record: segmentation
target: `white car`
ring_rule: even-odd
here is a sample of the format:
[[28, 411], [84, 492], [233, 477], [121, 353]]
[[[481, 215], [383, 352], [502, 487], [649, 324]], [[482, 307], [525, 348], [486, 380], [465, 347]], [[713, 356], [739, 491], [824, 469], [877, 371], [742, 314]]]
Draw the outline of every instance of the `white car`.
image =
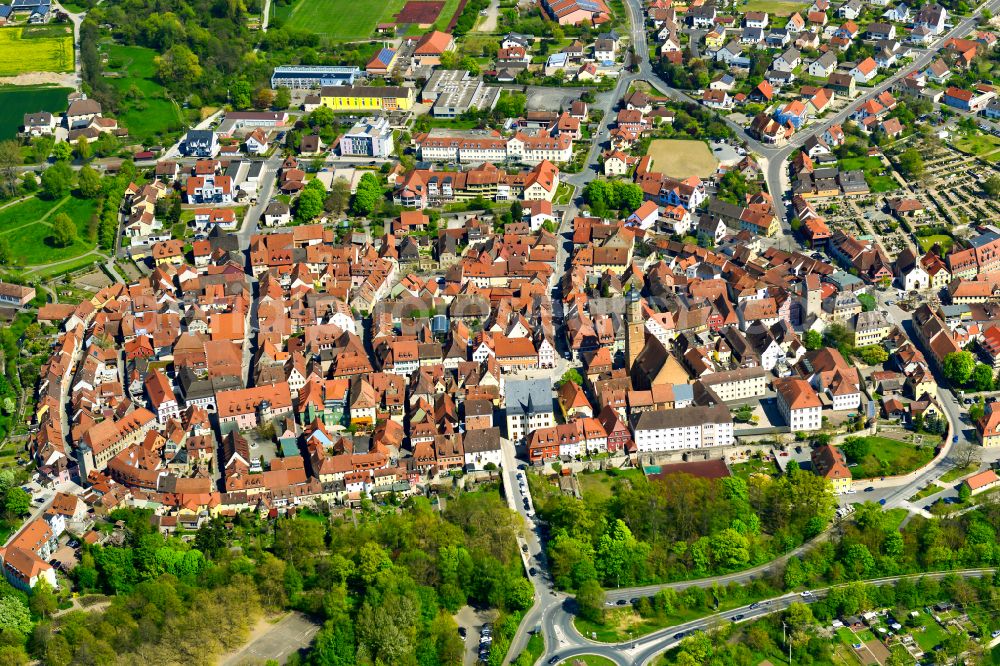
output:
[[804, 598], [811, 598], [813, 597], [813, 593], [811, 591], [807, 590], [802, 592], [800, 596]]

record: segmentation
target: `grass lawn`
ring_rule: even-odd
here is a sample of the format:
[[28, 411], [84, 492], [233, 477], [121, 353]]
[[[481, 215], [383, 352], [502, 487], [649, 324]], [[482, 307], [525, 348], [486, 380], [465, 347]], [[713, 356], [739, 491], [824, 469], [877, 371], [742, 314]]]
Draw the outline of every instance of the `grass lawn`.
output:
[[578, 474], [576, 478], [584, 499], [602, 501], [611, 497], [614, 484], [616, 480], [636, 481], [644, 477], [639, 469], [628, 469], [626, 470], [618, 470], [614, 474], [610, 474], [606, 471], [583, 473]]
[[928, 464], [933, 457], [934, 451], [931, 446], [916, 447], [911, 444], [888, 438], [875, 436], [865, 438], [871, 442], [871, 452], [856, 466], [850, 468], [854, 479], [863, 479], [893, 475], [906, 474]]
[[44, 200], [36, 197], [32, 197], [13, 205], [0, 209], [0, 234], [4, 234], [20, 227], [26, 226], [44, 216], [53, 208], [53, 202]]
[[922, 630], [918, 627], [914, 627], [911, 634], [923, 651], [929, 651], [941, 642], [947, 635], [944, 629], [934, 621], [935, 620], [926, 613], [922, 612], [917, 618], [924, 629]]
[[730, 469], [733, 475], [741, 478], [746, 479], [755, 474], [764, 474], [768, 476], [774, 477], [778, 475], [778, 469], [776, 464], [771, 460], [766, 461], [758, 459], [752, 459], [746, 462], [730, 464]]
[[803, 12], [809, 7], [808, 3], [789, 2], [780, 0], [750, 0], [740, 5], [741, 12], [752, 11], [764, 11], [777, 16], [790, 16], [796, 12]]
[[652, 169], [677, 178], [684, 178], [694, 175], [705, 178], [713, 174], [718, 166], [718, 161], [708, 146], [704, 141], [696, 140], [659, 139], [651, 141], [647, 154], [652, 157]]
[[939, 481], [945, 484], [951, 483], [971, 474], [977, 470], [979, 466], [977, 465], [970, 465], [966, 467], [956, 467], [951, 469], [940, 477]]
[[479, 120], [465, 120], [458, 118], [453, 119], [445, 118], [428, 118], [424, 119], [431, 128], [440, 128], [460, 130], [465, 130], [476, 129], [479, 125]]
[[884, 527], [886, 531], [897, 531], [908, 514], [907, 508], [896, 508], [885, 512], [883, 520], [884, 520]]
[[564, 205], [569, 204], [575, 191], [574, 186], [569, 183], [563, 182], [561, 181], [553, 198], [553, 204], [560, 205]]
[[561, 662], [560, 663], [568, 666], [582, 663], [588, 666], [615, 666], [616, 663], [600, 655], [586, 655], [576, 656]]
[[[38, 198], [32, 198], [4, 209], [0, 211], [0, 236], [5, 237], [9, 242], [17, 264], [26, 266], [51, 263], [74, 258], [94, 249], [95, 244], [87, 240], [90, 219], [96, 214], [96, 202], [69, 196], [57, 202], [46, 201]], [[51, 240], [51, 217], [60, 211], [69, 215], [76, 224], [79, 238], [75, 243], [67, 247], [56, 247]]]
[[527, 643], [524, 653], [529, 655], [529, 663], [534, 663], [541, 657], [544, 652], [544, 638], [539, 632], [531, 635]]
[[967, 153], [978, 156], [1000, 149], [1000, 137], [989, 135], [976, 133], [972, 134], [967, 134], [953, 141], [954, 146], [960, 150]]
[[837, 163], [841, 170], [863, 170], [866, 181], [872, 193], [886, 192], [898, 189], [899, 185], [896, 180], [885, 172], [886, 168], [878, 157], [865, 157], [863, 158], [850, 158], [841, 160]]
[[184, 115], [176, 102], [169, 98], [165, 88], [155, 80], [155, 65], [153, 60], [156, 54], [152, 49], [136, 46], [111, 45], [106, 48], [109, 59], [107, 70], [116, 73], [116, 78], [107, 79], [121, 92], [121, 112], [117, 118], [128, 129], [131, 138], [145, 145], [166, 144], [169, 138], [180, 133], [186, 125]]
[[40, 270], [30, 270], [31, 276], [43, 280], [50, 279], [86, 267], [91, 266], [100, 261], [100, 257], [93, 255], [79, 256], [74, 260], [68, 260], [50, 267]]
[[48, 86], [1, 86], [0, 91], [0, 140], [13, 139], [22, 123], [24, 114], [47, 110], [55, 114], [63, 112], [67, 107], [67, 96], [72, 89]]
[[851, 629], [847, 627], [841, 627], [836, 630], [836, 635], [840, 642], [849, 648], [850, 648], [856, 643], [861, 642]]
[[927, 252], [936, 244], [940, 244], [943, 254], [947, 254], [951, 250], [954, 240], [949, 236], [938, 234], [935, 235], [925, 236], [918, 236], [917, 239], [922, 251]]
[[576, 629], [587, 638], [598, 642], [611, 643], [629, 640], [629, 631], [633, 639], [669, 626], [673, 626], [694, 620], [707, 615], [708, 611], [689, 610], [683, 609], [664, 617], [644, 619], [629, 606], [622, 608], [608, 609], [605, 614], [605, 622], [601, 624], [593, 623], [576, 616], [573, 619]]
[[[282, 19], [289, 27], [323, 34], [336, 41], [347, 41], [368, 39], [373, 36], [377, 23], [395, 23], [396, 17], [406, 4], [408, 0], [388, 0], [384, 2], [358, 2], [354, 0], [300, 0], [290, 5], [282, 6], [272, 3], [273, 17]], [[433, 27], [444, 32], [459, 6], [459, 0], [444, 0], [444, 4]], [[423, 30], [417, 30], [415, 34], [421, 34]]]
[[52, 25], [48, 26], [13, 27], [0, 29], [0, 76], [14, 76], [30, 72], [72, 72], [74, 67], [74, 58], [72, 32], [68, 25]]
[[282, 19], [289, 27], [324, 34], [336, 40], [366, 39], [371, 37], [378, 23], [394, 21], [394, 16], [405, 6], [405, 0], [390, 0], [384, 3], [366, 2], [361, 3], [350, 0], [299, 0], [291, 5], [283, 6], [272, 3], [274, 17]]
[[1000, 644], [991, 650], [991, 663], [996, 665], [1000, 665]]
[[942, 491], [943, 489], [935, 484], [931, 484], [907, 499], [912, 502], [921, 500]]

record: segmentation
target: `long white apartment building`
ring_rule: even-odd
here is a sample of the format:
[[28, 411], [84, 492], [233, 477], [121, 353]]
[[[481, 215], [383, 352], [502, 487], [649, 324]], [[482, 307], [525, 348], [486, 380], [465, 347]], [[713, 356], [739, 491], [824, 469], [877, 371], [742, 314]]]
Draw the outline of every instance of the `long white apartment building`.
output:
[[733, 421], [729, 411], [723, 404], [709, 407], [701, 406], [691, 406], [680, 409], [660, 410], [643, 412], [634, 416], [632, 420], [634, 441], [639, 452], [653, 452], [686, 450], [731, 445], [735, 442]]
[[533, 135], [521, 131], [510, 137], [504, 137], [497, 131], [475, 130], [463, 132], [447, 130], [433, 130], [428, 133], [417, 135], [414, 140], [419, 150], [421, 160], [434, 162], [481, 163], [485, 162], [496, 163], [510, 162], [532, 165], [547, 160], [554, 163], [565, 163], [571, 161], [573, 153], [573, 141], [567, 136], [553, 136], [543, 130]]

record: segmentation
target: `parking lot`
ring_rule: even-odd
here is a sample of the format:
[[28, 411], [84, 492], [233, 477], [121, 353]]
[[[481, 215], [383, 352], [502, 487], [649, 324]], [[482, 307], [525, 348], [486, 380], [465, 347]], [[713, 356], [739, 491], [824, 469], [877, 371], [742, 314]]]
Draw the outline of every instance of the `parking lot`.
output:
[[[489, 646], [492, 641], [492, 624], [497, 614], [495, 610], [488, 610], [478, 609], [468, 606], [464, 606], [453, 616], [458, 626], [459, 634], [464, 643], [465, 651], [463, 662], [464, 666], [472, 666], [480, 660], [481, 649], [484, 645]], [[485, 644], [482, 640], [483, 627], [489, 627], [490, 641]]]
[[267, 625], [266, 621], [261, 621], [255, 629], [250, 642], [241, 649], [220, 661], [221, 666], [241, 666], [248, 663], [255, 664], [273, 660], [279, 663], [284, 663], [290, 654], [309, 645], [319, 629], [318, 625], [300, 613], [292, 612], [273, 625]]
[[742, 157], [737, 146], [725, 141], [711, 141], [710, 145], [713, 155], [722, 165], [731, 165], [739, 162]]
[[562, 109], [568, 109], [572, 102], [579, 99], [584, 90], [583, 88], [567, 88], [532, 86], [527, 86], [525, 90], [527, 97], [527, 109], [534, 111], [558, 111]]

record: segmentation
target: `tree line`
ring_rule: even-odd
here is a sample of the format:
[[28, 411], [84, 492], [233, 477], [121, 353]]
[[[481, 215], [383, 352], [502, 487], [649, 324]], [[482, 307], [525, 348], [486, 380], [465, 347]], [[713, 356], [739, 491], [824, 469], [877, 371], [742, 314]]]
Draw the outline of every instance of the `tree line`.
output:
[[777, 478], [761, 475], [744, 478], [707, 479], [680, 473], [653, 480], [617, 481], [608, 500], [579, 499], [559, 493], [535, 493], [539, 515], [549, 523], [551, 530], [548, 553], [555, 582], [561, 589], [578, 589], [585, 581], [594, 580], [604, 586], [621, 587], [707, 576], [738, 570], [768, 561], [822, 532], [833, 518], [835, 506], [831, 487], [824, 478], [795, 469]]

